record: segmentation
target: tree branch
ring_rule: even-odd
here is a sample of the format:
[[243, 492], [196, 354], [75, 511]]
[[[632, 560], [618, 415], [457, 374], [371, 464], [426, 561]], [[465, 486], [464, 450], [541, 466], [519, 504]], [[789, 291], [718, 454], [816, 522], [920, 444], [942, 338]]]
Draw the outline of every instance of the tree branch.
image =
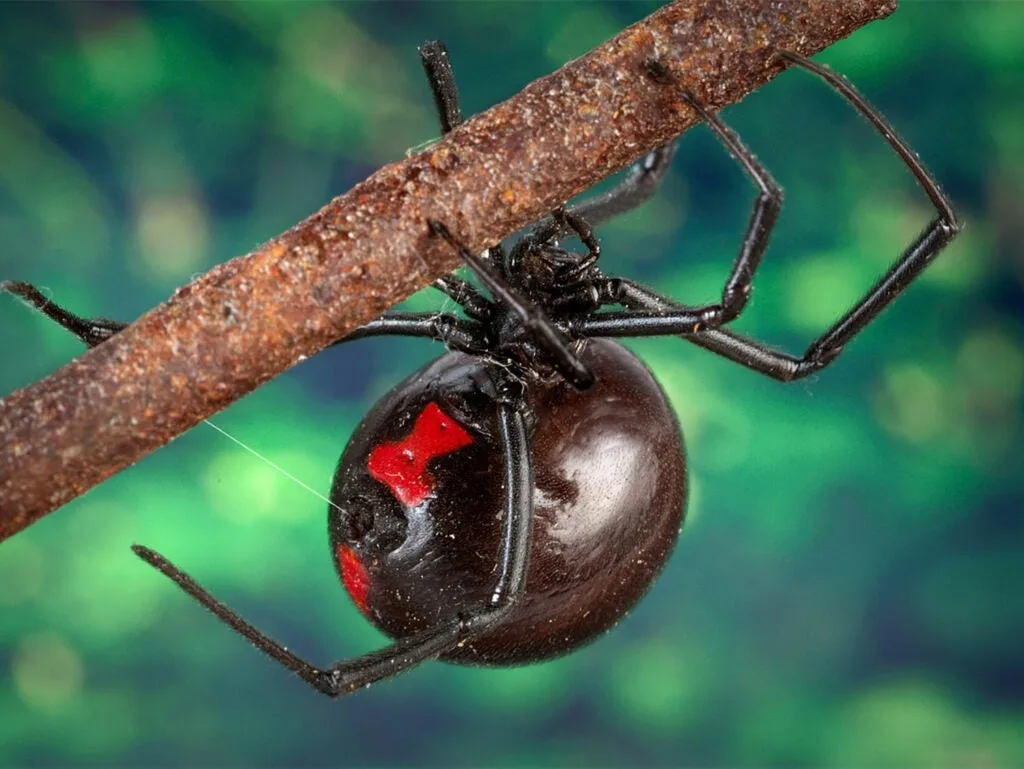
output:
[[426, 219], [439, 219], [475, 250], [483, 250], [689, 128], [694, 116], [672, 87], [656, 84], [645, 73], [645, 62], [654, 57], [710, 107], [717, 109], [737, 101], [778, 74], [783, 67], [769, 58], [780, 47], [810, 55], [896, 8], [893, 0], [682, 0], [666, 7], [553, 74], [535, 81], [514, 97], [469, 120], [423, 154], [383, 168], [305, 220], [249, 254], [213, 268], [120, 333], [44, 379], [0, 401], [0, 540], [12, 535], [334, 341], [457, 266], [459, 258], [442, 239], [430, 236]]

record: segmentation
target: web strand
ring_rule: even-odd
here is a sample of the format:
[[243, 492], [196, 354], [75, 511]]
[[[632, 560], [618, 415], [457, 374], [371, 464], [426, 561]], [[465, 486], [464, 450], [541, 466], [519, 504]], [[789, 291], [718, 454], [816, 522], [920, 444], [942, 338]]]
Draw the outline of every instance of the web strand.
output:
[[242, 448], [267, 464], [271, 467], [332, 507], [341, 512], [343, 512], [339, 506], [334, 503], [328, 498], [285, 470], [268, 458], [244, 443], [210, 421], [206, 418], [205, 423], [235, 443]]

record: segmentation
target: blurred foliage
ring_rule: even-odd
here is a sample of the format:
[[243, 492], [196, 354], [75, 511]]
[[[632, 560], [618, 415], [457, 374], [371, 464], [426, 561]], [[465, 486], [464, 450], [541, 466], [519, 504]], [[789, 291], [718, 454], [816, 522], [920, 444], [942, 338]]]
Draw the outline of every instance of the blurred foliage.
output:
[[[244, 615], [309, 658], [323, 663], [374, 648], [384, 641], [348, 604], [327, 554], [323, 501], [203, 426], [0, 547], [0, 766], [548, 766], [894, 765], [1003, 767], [1024, 765], [1024, 490], [1022, 440], [1024, 261], [1024, 4], [985, 2], [907, 2], [890, 20], [873, 24], [819, 57], [849, 76], [898, 126], [954, 197], [970, 226], [929, 273], [822, 375], [786, 388], [675, 340], [635, 343], [670, 394], [688, 439], [692, 477], [690, 519], [677, 553], [652, 593], [620, 628], [586, 650], [552, 663], [507, 671], [433, 664], [339, 703], [322, 698], [256, 652], [132, 556], [127, 546], [139, 540], [168, 554]], [[278, 233], [376, 169], [439, 133], [415, 50], [426, 38], [444, 38], [451, 50], [467, 114], [484, 109], [653, 10], [652, 3], [213, 3], [0, 4], [0, 276], [33, 281], [78, 313], [130, 319], [166, 298], [178, 284]], [[813, 77], [793, 71], [724, 113], [787, 189], [787, 203], [742, 330], [798, 351], [872, 281], [933, 214], [909, 175], [863, 121]], [[675, 167], [657, 200], [601, 229], [608, 272], [632, 275], [690, 302], [713, 300], [735, 253], [753, 194], [737, 168], [703, 128], [685, 137]], [[363, 340], [317, 357], [214, 418], [216, 423], [322, 493], [349, 432], [378, 396], [441, 349], [415, 340]], [[0, 297], [0, 394], [39, 378], [81, 352], [74, 339], [12, 299]], [[418, 296], [412, 306], [438, 306], [438, 297]]]

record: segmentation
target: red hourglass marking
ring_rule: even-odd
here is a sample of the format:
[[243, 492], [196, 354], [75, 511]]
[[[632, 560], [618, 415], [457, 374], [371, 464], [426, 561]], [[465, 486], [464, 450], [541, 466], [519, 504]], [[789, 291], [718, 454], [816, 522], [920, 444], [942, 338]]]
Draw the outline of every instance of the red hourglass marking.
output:
[[430, 402], [418, 417], [409, 436], [398, 442], [378, 445], [370, 454], [368, 461], [368, 470], [373, 478], [387, 485], [398, 500], [407, 507], [417, 506], [433, 490], [434, 478], [426, 469], [427, 462], [434, 457], [449, 453], [472, 443], [473, 437], [453, 419], [444, 413], [434, 402]]

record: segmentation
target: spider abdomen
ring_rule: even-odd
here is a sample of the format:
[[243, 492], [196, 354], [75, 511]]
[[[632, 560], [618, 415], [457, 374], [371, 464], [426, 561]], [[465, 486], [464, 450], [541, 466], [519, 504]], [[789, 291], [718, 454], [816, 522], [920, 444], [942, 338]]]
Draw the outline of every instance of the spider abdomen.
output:
[[[530, 445], [533, 467], [533, 539], [525, 593], [500, 625], [446, 654], [443, 659], [474, 664], [520, 664], [568, 653], [614, 625], [643, 595], [667, 559], [677, 539], [685, 498], [685, 463], [679, 426], [662, 390], [644, 365], [621, 345], [605, 340], [592, 340], [581, 358], [597, 377], [596, 386], [582, 393], [559, 379], [554, 384], [531, 384], [526, 394], [532, 421]], [[357, 605], [375, 625], [396, 639], [435, 626], [458, 614], [485, 606], [494, 589], [505, 505], [504, 462], [497, 417], [499, 369], [494, 362], [450, 352], [409, 377], [383, 398], [356, 430], [339, 463], [332, 488], [329, 521], [332, 550], [342, 579]]]

